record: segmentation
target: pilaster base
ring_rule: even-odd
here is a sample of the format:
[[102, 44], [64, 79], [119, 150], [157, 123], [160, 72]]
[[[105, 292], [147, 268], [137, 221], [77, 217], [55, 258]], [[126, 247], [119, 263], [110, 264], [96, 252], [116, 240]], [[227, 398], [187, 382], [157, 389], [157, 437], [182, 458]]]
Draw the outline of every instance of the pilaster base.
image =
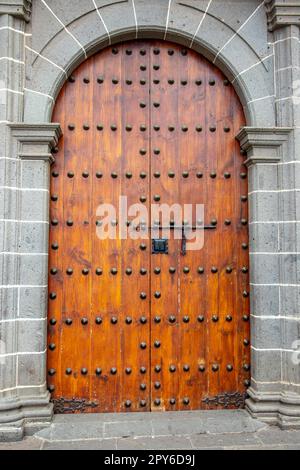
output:
[[49, 393], [47, 392], [39, 397], [22, 397], [11, 399], [5, 399], [0, 401], [0, 442], [5, 442], [22, 440], [25, 435], [32, 435], [42, 429], [49, 426], [51, 423], [53, 415], [53, 406], [49, 401]]
[[271, 425], [277, 425], [282, 429], [300, 429], [300, 394], [285, 392], [273, 393], [259, 392], [249, 388], [248, 393], [250, 398], [246, 402], [246, 409], [252, 417], [258, 419]]

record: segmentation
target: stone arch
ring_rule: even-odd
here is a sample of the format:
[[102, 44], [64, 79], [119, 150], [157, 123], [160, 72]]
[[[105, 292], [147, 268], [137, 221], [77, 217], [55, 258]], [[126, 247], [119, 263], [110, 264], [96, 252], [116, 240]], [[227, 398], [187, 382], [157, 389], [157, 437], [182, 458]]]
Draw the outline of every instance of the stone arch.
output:
[[[59, 92], [68, 76], [88, 57], [109, 45], [131, 39], [165, 39], [189, 47], [203, 55], [217, 66], [232, 82], [243, 105], [248, 125], [266, 127], [275, 125], [275, 115], [272, 71], [273, 65], [270, 51], [264, 50], [245, 35], [235, 30], [229, 19], [223, 20], [215, 13], [196, 6], [189, 0], [176, 2], [176, 11], [167, 12], [165, 2], [156, 2], [152, 8], [143, 5], [143, 12], [132, 8], [132, 1], [123, 1], [98, 2], [98, 10], [92, 9], [93, 1], [88, 11], [81, 9], [79, 13], [65, 19], [66, 24], [60, 24], [55, 32], [42, 39], [38, 49], [35, 44], [27, 48], [27, 62], [29, 66], [25, 91], [24, 122], [50, 122], [53, 107]], [[266, 20], [264, 10], [259, 16], [259, 21]], [[142, 2], [136, 2], [138, 6]]]

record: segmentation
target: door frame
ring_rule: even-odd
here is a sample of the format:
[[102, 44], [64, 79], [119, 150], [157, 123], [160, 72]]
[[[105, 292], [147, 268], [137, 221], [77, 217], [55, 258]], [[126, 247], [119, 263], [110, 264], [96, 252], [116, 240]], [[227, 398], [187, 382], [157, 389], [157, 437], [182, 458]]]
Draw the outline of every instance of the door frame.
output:
[[[35, 214], [40, 214], [41, 220], [40, 234], [42, 253], [35, 253], [35, 265], [34, 272], [39, 274], [40, 283], [37, 290], [30, 286], [26, 289], [26, 272], [23, 279], [18, 260], [11, 265], [12, 276], [22, 285], [31, 305], [32, 318], [39, 321], [32, 321], [21, 338], [16, 327], [13, 334], [16, 339], [16, 352], [24, 342], [32, 345], [32, 338], [38, 336], [39, 342], [34, 358], [32, 382], [18, 390], [17, 394], [3, 404], [6, 414], [5, 423], [22, 422], [18, 432], [22, 434], [27, 422], [48, 423], [52, 418], [52, 407], [49, 403], [49, 394], [46, 387], [46, 355], [47, 283], [48, 263], [47, 259], [48, 245], [47, 233], [49, 221], [48, 201], [49, 195], [49, 172], [50, 164], [55, 157], [55, 149], [61, 134], [60, 124], [51, 124], [51, 116], [55, 100], [66, 78], [86, 57], [86, 52], [69, 50], [61, 33], [58, 33], [48, 45], [54, 56], [59, 56], [58, 47], [65, 50], [67, 56], [65, 69], [56, 68], [51, 75], [37, 60], [30, 70], [35, 79], [35, 85], [43, 90], [41, 94], [25, 93], [24, 122], [9, 124], [11, 139], [11, 152], [19, 159], [23, 172], [29, 172], [32, 176], [32, 189], [41, 192], [34, 199]], [[237, 137], [240, 141], [242, 150], [247, 154], [246, 162], [249, 167], [249, 194], [256, 190], [259, 177], [271, 174], [274, 182], [274, 187], [280, 188], [280, 182], [277, 171], [278, 163], [288, 158], [289, 152], [288, 144], [293, 129], [274, 127], [275, 118], [273, 105], [266, 103], [263, 115], [250, 79], [247, 74], [239, 76], [237, 72], [239, 68], [236, 57], [227, 55], [225, 50], [215, 63], [231, 81], [235, 78], [234, 86], [244, 107], [248, 126], [241, 130]], [[278, 413], [289, 414], [289, 407], [296, 403], [292, 397], [282, 404], [282, 389], [276, 384], [269, 386], [272, 382], [270, 370], [280, 367], [277, 356], [267, 364], [263, 351], [267, 341], [258, 322], [251, 320], [251, 337], [259, 341], [259, 352], [252, 348], [252, 380], [249, 392], [250, 398], [247, 402], [247, 409], [255, 416], [265, 418], [274, 423], [278, 422]], [[200, 37], [190, 42], [188, 34], [181, 28], [169, 32], [168, 40], [183, 45], [187, 45], [211, 60], [216, 56], [212, 37], [210, 45]], [[258, 260], [258, 256], [251, 256], [250, 262], [251, 284], [251, 315], [257, 313], [257, 304], [262, 295], [256, 287], [261, 283], [261, 264]], [[259, 253], [258, 239], [254, 230], [260, 214], [265, 212], [268, 207], [268, 203], [261, 198], [256, 205], [257, 210], [253, 212], [250, 200], [250, 251]], [[111, 35], [112, 42], [116, 43], [136, 38], [136, 27], [128, 24], [127, 28], [122, 28], [121, 33], [117, 25]], [[97, 52], [109, 44], [105, 32], [90, 43], [89, 37], [83, 38], [85, 50], [90, 54]], [[22, 219], [21, 210], [32, 220], [33, 201], [23, 193], [18, 196], [19, 219]], [[152, 39], [164, 36], [164, 28], [158, 25], [142, 29], [141, 37]], [[241, 51], [250, 58], [253, 52], [250, 46], [246, 45], [238, 35], [236, 49]], [[256, 77], [256, 87], [265, 90], [265, 75], [260, 69]], [[276, 336], [276, 327], [270, 322], [271, 335]], [[280, 265], [278, 271], [280, 277]]]

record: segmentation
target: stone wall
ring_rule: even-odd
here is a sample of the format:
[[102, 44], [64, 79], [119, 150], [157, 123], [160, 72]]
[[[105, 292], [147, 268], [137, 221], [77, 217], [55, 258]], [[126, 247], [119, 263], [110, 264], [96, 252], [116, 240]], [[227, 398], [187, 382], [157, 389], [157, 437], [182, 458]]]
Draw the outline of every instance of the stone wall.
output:
[[179, 43], [198, 51], [219, 67], [232, 82], [244, 107], [247, 124], [238, 137], [245, 152], [249, 172], [252, 363], [252, 379], [247, 407], [253, 415], [284, 427], [300, 426], [300, 365], [293, 362], [295, 342], [300, 336], [299, 287], [299, 223], [300, 154], [300, 11], [299, 1], [255, 0], [64, 0], [24, 0], [0, 1], [0, 284], [0, 439], [18, 438], [51, 421], [52, 410], [46, 386], [46, 344], [49, 169], [53, 157], [51, 151], [55, 147], [60, 136], [59, 124], [51, 124], [51, 115], [55, 100], [64, 82], [75, 68], [92, 54], [113, 43], [136, 38], [158, 38]]

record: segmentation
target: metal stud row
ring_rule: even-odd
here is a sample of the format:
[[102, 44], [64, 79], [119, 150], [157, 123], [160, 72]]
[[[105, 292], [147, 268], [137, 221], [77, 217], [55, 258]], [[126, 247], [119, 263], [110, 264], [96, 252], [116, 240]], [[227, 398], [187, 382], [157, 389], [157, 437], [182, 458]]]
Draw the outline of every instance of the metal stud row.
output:
[[[168, 367], [169, 372], [173, 374], [177, 372], [179, 368], [172, 364]], [[211, 370], [214, 372], [218, 372], [221, 368], [219, 364], [215, 363], [211, 365]], [[203, 373], [207, 370], [205, 364], [201, 364], [197, 367], [199, 372]], [[242, 370], [249, 372], [251, 367], [248, 363], [242, 365]], [[102, 375], [102, 369], [98, 367], [94, 370], [94, 374], [98, 376]], [[131, 367], [125, 367], [125, 375], [131, 375], [133, 371]], [[154, 381], [153, 385], [155, 389], [160, 389], [162, 384], [158, 381]], [[190, 372], [190, 364], [186, 364], [181, 368], [185, 372]], [[234, 370], [234, 366], [231, 364], [227, 364], [226, 367], [227, 372], [231, 372]], [[54, 376], [57, 370], [52, 368], [48, 370], [48, 376]], [[155, 366], [153, 370], [157, 373], [163, 372], [161, 366]], [[89, 372], [87, 368], [81, 368], [81, 375], [88, 375]], [[117, 375], [117, 369], [113, 366], [110, 370], [111, 375]], [[66, 368], [65, 373], [70, 376], [73, 372], [71, 368]], [[147, 387], [145, 383], [140, 384], [140, 390], [145, 391]]]
[[[131, 171], [127, 171], [124, 175], [127, 179], [131, 179], [134, 175]], [[67, 171], [67, 177], [72, 180], [75, 176], [75, 173], [72, 171]], [[182, 178], [187, 178], [192, 175], [186, 170], [182, 172]], [[176, 176], [175, 172], [169, 169], [168, 177], [174, 179]], [[209, 175], [211, 179], [217, 179], [217, 173], [213, 170]], [[202, 179], [204, 176], [203, 172], [198, 171], [195, 175], [198, 179]], [[110, 175], [111, 178], [116, 179], [121, 176], [116, 172], [112, 172]], [[98, 179], [104, 178], [104, 174], [101, 172], [96, 172], [95, 176]], [[88, 171], [84, 171], [81, 175], [85, 179], [89, 178], [90, 175]], [[226, 179], [230, 179], [232, 173], [226, 172], [222, 175]], [[59, 177], [59, 172], [55, 170], [52, 173], [52, 177], [55, 178]], [[161, 172], [156, 171], [152, 174], [156, 178], [160, 178]], [[246, 195], [241, 195], [241, 200], [245, 203], [248, 199]], [[243, 179], [247, 178], [247, 173], [240, 173], [240, 178]], [[58, 195], [52, 195], [51, 198], [55, 203], [58, 199]], [[144, 172], [139, 173], [140, 178], [144, 178], [148, 175]], [[154, 154], [160, 154], [160, 149], [154, 149]], [[140, 153], [144, 151], [145, 150], [140, 150]]]
[[[169, 323], [173, 324], [177, 322], [177, 319], [175, 315], [169, 315], [168, 320]], [[97, 316], [94, 321], [97, 325], [101, 325], [104, 321], [101, 316]], [[148, 318], [142, 315], [139, 319], [139, 322], [144, 325], [148, 322]], [[233, 322], [233, 317], [230, 313], [225, 316], [225, 322]], [[124, 320], [127, 325], [132, 325], [133, 321], [132, 317], [128, 316]], [[162, 319], [160, 315], [156, 315], [153, 320], [156, 324], [161, 323]], [[200, 323], [202, 323], [206, 320], [204, 315], [198, 315], [196, 320]], [[64, 321], [67, 326], [71, 326], [73, 323], [73, 318], [68, 318], [64, 320]], [[181, 320], [185, 323], [190, 323], [190, 316], [183, 316]], [[211, 320], [215, 323], [219, 321], [220, 319], [218, 315], [212, 315]], [[55, 318], [51, 318], [49, 322], [51, 326], [55, 326], [57, 324], [57, 320]], [[109, 321], [113, 324], [118, 324], [118, 317], [112, 317]], [[82, 325], [86, 325], [90, 322], [85, 316], [81, 320]], [[248, 322], [249, 320], [249, 315], [245, 313], [242, 317], [243, 321]], [[243, 342], [245, 346], [248, 346], [250, 343], [248, 339], [244, 339]]]
[[[106, 79], [107, 81], [111, 80], [112, 84], [117, 85], [123, 82], [122, 81], [117, 77], [113, 77], [110, 79]], [[98, 76], [96, 80], [98, 84], [103, 84], [105, 81], [105, 77], [103, 76]], [[133, 85], [134, 81], [130, 78], [125, 78], [124, 83], [127, 85]], [[166, 81], [169, 85], [174, 85], [177, 81], [173, 78], [166, 79]], [[184, 86], [188, 84], [188, 79], [181, 79], [177, 82]], [[204, 83], [202, 79], [197, 79], [192, 82], [199, 86]], [[81, 80], [86, 84], [92, 83], [89, 77], [85, 77]], [[157, 64], [153, 64], [153, 70], [158, 71], [161, 69], [161, 65]], [[214, 79], [210, 79], [207, 83], [211, 86], [215, 86], [216, 82]], [[147, 70], [147, 65], [141, 64], [139, 68], [143, 72]], [[145, 85], [147, 82], [145, 78], [141, 78], [138, 82], [142, 85]], [[76, 81], [75, 75], [69, 78], [69, 83], [75, 83]], [[152, 83], [158, 84], [161, 82], [159, 79], [154, 79]]]
[[[69, 131], [75, 131], [76, 127], [75, 123], [71, 123], [67, 125]], [[87, 122], [82, 125], [82, 129], [86, 131], [90, 131], [91, 127]], [[132, 132], [134, 128], [132, 125], [128, 124], [124, 127], [127, 132]], [[115, 124], [111, 124], [110, 127], [111, 131], [115, 132], [120, 128]], [[188, 126], [182, 124], [181, 128], [182, 132], [187, 132], [190, 130]], [[141, 132], [145, 132], [148, 129], [146, 125], [140, 125], [139, 129]], [[99, 123], [96, 127], [98, 131], [103, 131], [105, 126]], [[157, 124], [153, 126], [153, 130], [157, 132], [161, 130], [161, 126]], [[198, 132], [202, 132], [204, 128], [200, 125], [196, 125], [195, 130]], [[209, 131], [214, 133], [217, 129], [216, 125], [209, 126]], [[176, 126], [170, 125], [166, 127], [170, 132], [174, 132]], [[225, 126], [224, 125], [223, 130], [225, 133], [229, 133], [231, 131], [231, 127]], [[155, 103], [153, 107], [159, 107], [159, 103]]]
[[[60, 271], [55, 267], [50, 268], [50, 274], [53, 276], [57, 275]], [[70, 267], [66, 269], [66, 274], [71, 277], [74, 273], [74, 269]], [[91, 271], [87, 268], [83, 268], [81, 272], [83, 276], [87, 276]], [[188, 274], [191, 272], [190, 267], [186, 266], [182, 269], [184, 274]], [[200, 266], [197, 269], [198, 274], [205, 274], [205, 268]], [[132, 268], [126, 268], [125, 272], [127, 276], [131, 276], [133, 272]], [[97, 267], [95, 274], [99, 276], [103, 274], [103, 269]], [[113, 268], [109, 271], [114, 276], [118, 274], [118, 268]], [[161, 274], [161, 267], [156, 267], [153, 272], [157, 275]], [[169, 267], [169, 274], [176, 274], [176, 268], [174, 267]], [[226, 273], [229, 274], [233, 272], [233, 268], [230, 266], [226, 266]], [[140, 275], [145, 275], [149, 272], [144, 268], [140, 268]], [[244, 265], [241, 269], [241, 273], [248, 273], [248, 267]], [[218, 273], [218, 268], [214, 266], [211, 268], [211, 272], [214, 274]], [[58, 244], [52, 244], [52, 248], [55, 250], [59, 248]], [[140, 247], [143, 252], [147, 248], [144, 245]]]
[[[99, 75], [96, 80], [98, 84], [102, 84], [105, 82], [105, 78], [103, 75]], [[192, 82], [199, 86], [205, 83], [205, 80], [199, 78]], [[90, 84], [91, 82], [90, 78], [86, 76], [81, 80], [85, 84]], [[185, 78], [179, 80], [180, 84], [184, 86], [188, 85], [188, 80]], [[130, 78], [126, 78], [124, 83], [128, 85], [132, 85], [134, 81]], [[215, 79], [209, 79], [207, 83], [211, 86], [217, 85]], [[114, 85], [121, 83], [117, 77], [113, 77], [111, 80]], [[139, 68], [143, 72], [147, 71], [147, 66], [144, 64], [140, 64]], [[69, 83], [75, 83], [77, 78], [73, 75], [69, 77]], [[153, 64], [153, 70], [158, 71], [161, 69], [161, 65], [157, 64]], [[175, 79], [171, 78], [167, 79], [167, 83], [171, 85], [175, 84]], [[223, 82], [224, 86], [228, 86], [230, 84], [228, 80], [224, 79]], [[140, 83], [143, 85], [147, 83], [144, 83], [145, 79], [141, 79], [143, 83]]]

